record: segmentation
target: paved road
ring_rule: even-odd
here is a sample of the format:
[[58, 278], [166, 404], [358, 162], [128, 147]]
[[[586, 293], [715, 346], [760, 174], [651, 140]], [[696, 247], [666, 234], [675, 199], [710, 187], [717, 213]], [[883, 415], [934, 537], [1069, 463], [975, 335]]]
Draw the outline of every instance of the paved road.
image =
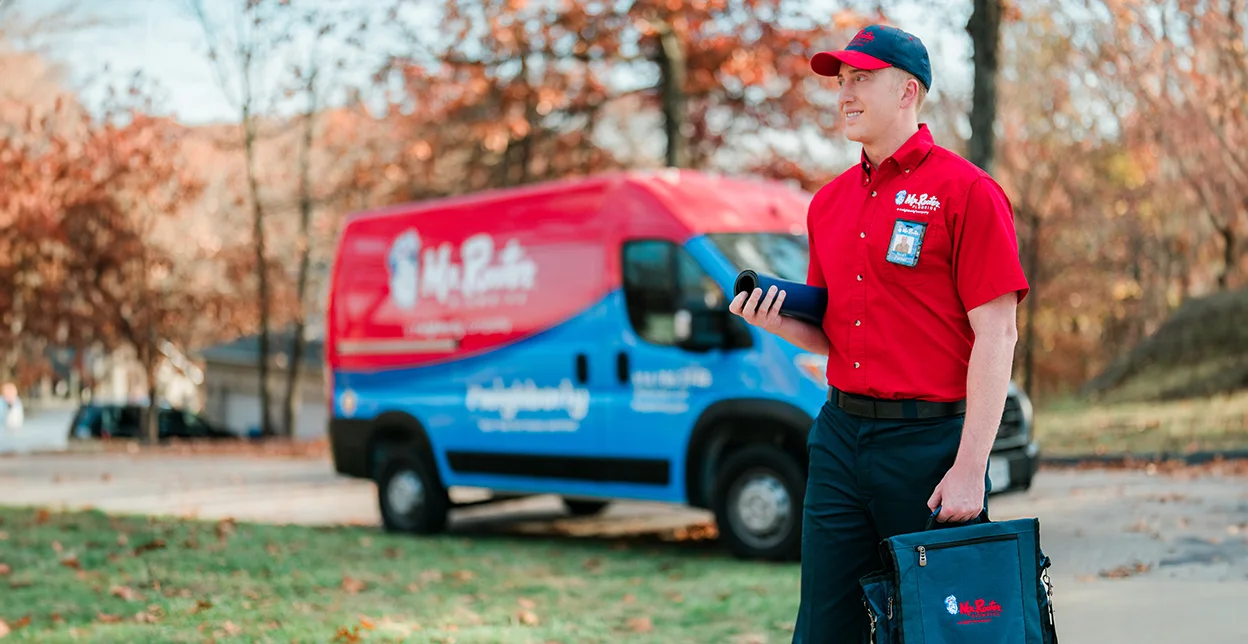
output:
[[[1060, 632], [1064, 642], [1248, 642], [1248, 622], [1240, 614], [1248, 589], [1248, 477], [1215, 474], [1189, 478], [1143, 472], [1046, 470], [1030, 492], [993, 497], [992, 518], [1041, 517], [1043, 545], [1056, 564], [1052, 571]], [[90, 506], [109, 511], [165, 514], [302, 524], [379, 523], [372, 484], [338, 478], [325, 458], [265, 458], [69, 452], [0, 456], [0, 487], [7, 505], [35, 504], [73, 508]], [[456, 511], [452, 519], [452, 530], [579, 534], [593, 536], [664, 532], [710, 519], [706, 513], [656, 504], [619, 503], [598, 518], [572, 519], [562, 515], [556, 498], [541, 497]]]

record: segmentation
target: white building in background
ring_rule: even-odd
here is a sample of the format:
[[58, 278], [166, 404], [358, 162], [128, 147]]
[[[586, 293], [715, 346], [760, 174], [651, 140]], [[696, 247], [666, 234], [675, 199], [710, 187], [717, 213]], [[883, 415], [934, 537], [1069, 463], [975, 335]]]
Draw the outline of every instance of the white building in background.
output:
[[[204, 349], [200, 354], [204, 367], [204, 404], [200, 413], [207, 421], [242, 435], [260, 433], [259, 339], [256, 334]], [[296, 413], [294, 439], [313, 440], [326, 436], [328, 416], [324, 389], [323, 342], [318, 329], [312, 328], [307, 335], [300, 376], [296, 389]], [[274, 423], [280, 423], [287, 376], [287, 368], [293, 336], [289, 333], [275, 333], [270, 334], [269, 384], [271, 417]]]

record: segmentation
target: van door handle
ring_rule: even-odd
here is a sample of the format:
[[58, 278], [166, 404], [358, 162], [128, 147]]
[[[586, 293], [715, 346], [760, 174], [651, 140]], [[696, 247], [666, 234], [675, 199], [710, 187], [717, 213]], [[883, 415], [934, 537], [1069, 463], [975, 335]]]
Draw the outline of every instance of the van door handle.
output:
[[627, 354], [622, 351], [617, 354], [617, 359], [616, 363], [617, 369], [617, 377], [620, 383], [627, 383], [629, 380], [629, 362]]
[[583, 353], [577, 354], [575, 360], [576, 376], [578, 383], [585, 384], [588, 380], [588, 360], [587, 355]]

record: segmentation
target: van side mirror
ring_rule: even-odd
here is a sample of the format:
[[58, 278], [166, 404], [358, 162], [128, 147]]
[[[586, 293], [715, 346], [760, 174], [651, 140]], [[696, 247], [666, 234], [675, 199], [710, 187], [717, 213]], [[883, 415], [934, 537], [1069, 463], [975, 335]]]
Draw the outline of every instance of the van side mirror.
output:
[[675, 315], [675, 332], [680, 347], [692, 351], [707, 351], [715, 349], [725, 349], [747, 347], [752, 344], [752, 337], [742, 324], [742, 320], [726, 309], [715, 308], [695, 310], [679, 309]]

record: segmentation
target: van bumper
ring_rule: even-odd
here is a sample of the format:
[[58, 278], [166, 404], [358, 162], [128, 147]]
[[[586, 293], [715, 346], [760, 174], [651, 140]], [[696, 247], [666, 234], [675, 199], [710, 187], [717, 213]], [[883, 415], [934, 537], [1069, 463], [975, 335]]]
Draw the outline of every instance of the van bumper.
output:
[[372, 478], [369, 468], [369, 456], [368, 451], [375, 430], [372, 422], [367, 420], [332, 418], [328, 425], [328, 434], [334, 467], [339, 474], [359, 478]]
[[1034, 441], [1024, 445], [992, 452], [990, 458], [990, 476], [996, 470], [998, 476], [993, 477], [993, 483], [992, 494], [1029, 489], [1039, 467], [1040, 460], [1039, 445]]

